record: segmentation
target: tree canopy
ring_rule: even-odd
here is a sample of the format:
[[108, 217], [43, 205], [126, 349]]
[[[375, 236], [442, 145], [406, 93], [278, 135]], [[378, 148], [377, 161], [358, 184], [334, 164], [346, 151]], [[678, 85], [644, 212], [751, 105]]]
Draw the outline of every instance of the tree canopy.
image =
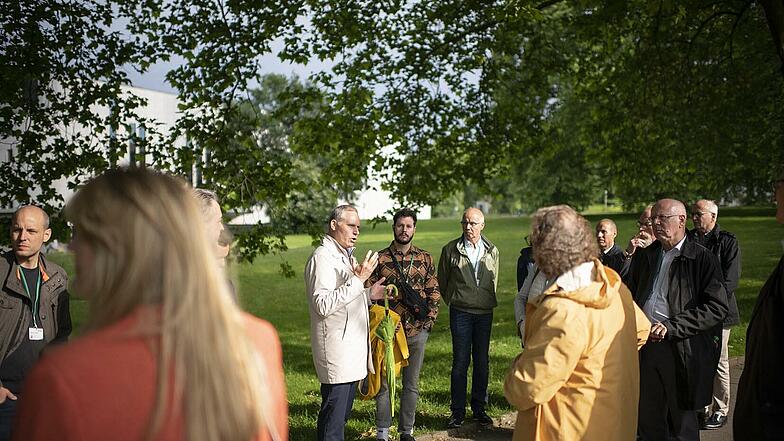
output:
[[[156, 168], [184, 173], [196, 165], [224, 199], [225, 209], [242, 209], [263, 203], [280, 213], [317, 190], [324, 197], [348, 193], [364, 184], [368, 167], [387, 179], [384, 185], [401, 205], [435, 204], [470, 185], [506, 204], [530, 208], [552, 203], [569, 203], [583, 208], [607, 188], [629, 208], [662, 196], [727, 198], [751, 203], [765, 200], [774, 168], [783, 161], [782, 82], [782, 1], [709, 0], [611, 1], [457, 1], [283, 0], [272, 2], [209, 0], [104, 0], [89, 3], [54, 0], [4, 2], [0, 15], [0, 73], [5, 86], [0, 93], [0, 137], [15, 148], [15, 161], [0, 163], [0, 203], [36, 201], [55, 209], [62, 203], [51, 184], [65, 177], [72, 187], [117, 162], [127, 141], [141, 142]], [[145, 72], [154, 63], [177, 60], [166, 79], [178, 92], [181, 114], [172, 133], [162, 133], [154, 123], [138, 116], [143, 100], [123, 92], [120, 85], [129, 84], [126, 68]], [[315, 59], [329, 62], [331, 69], [315, 73], [305, 82], [264, 79], [260, 56], [270, 52], [274, 42], [281, 42], [280, 59], [300, 64]], [[286, 228], [258, 227], [241, 239], [248, 256], [283, 248]], [[144, 141], [120, 126], [131, 118], [146, 127]], [[321, 212], [287, 222], [314, 227]], [[381, 155], [386, 146], [393, 146], [401, 155]], [[108, 116], [99, 116], [98, 106], [112, 109]], [[209, 161], [200, 161], [204, 149], [210, 152]], [[185, 136], [189, 145], [173, 148]]]

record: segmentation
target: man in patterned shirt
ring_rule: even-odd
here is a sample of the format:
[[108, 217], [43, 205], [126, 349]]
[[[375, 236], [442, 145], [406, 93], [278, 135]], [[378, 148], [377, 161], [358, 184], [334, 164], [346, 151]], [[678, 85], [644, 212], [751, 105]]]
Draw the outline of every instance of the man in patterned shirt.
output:
[[[414, 441], [413, 432], [416, 405], [418, 397], [418, 382], [428, 336], [437, 316], [440, 293], [432, 257], [430, 253], [412, 245], [412, 241], [416, 230], [417, 217], [415, 211], [405, 208], [397, 212], [393, 218], [393, 229], [394, 239], [388, 248], [378, 251], [378, 266], [366, 283], [368, 287], [383, 277], [389, 283], [396, 284], [400, 288], [400, 281], [405, 282], [426, 301], [428, 312], [423, 309], [418, 320], [417, 314], [404, 304], [402, 297], [403, 292], [399, 288], [399, 298], [389, 304], [401, 317], [405, 331], [409, 353], [408, 366], [402, 368], [403, 388], [399, 416], [399, 425], [400, 441]], [[376, 396], [376, 410], [377, 440], [388, 440], [392, 421], [390, 404], [386, 382], [382, 377], [381, 389]]]

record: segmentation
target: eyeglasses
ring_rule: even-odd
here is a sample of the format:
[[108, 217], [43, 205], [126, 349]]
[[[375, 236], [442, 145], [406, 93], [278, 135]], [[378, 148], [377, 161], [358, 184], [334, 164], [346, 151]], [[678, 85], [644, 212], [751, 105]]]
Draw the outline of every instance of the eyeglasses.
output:
[[668, 220], [669, 218], [679, 216], [678, 214], [674, 214], [672, 215], [662, 215], [652, 216], [651, 218], [655, 223], [655, 221], [664, 222]]
[[706, 214], [710, 214], [707, 212], [692, 212], [691, 215], [693, 217], [701, 217]]
[[639, 227], [648, 227], [652, 226], [653, 221], [649, 218], [643, 222], [637, 221], [638, 228]]
[[473, 228], [483, 224], [484, 223], [479, 222], [465, 221], [460, 221], [461, 225], [465, 227], [465, 226], [469, 226]]

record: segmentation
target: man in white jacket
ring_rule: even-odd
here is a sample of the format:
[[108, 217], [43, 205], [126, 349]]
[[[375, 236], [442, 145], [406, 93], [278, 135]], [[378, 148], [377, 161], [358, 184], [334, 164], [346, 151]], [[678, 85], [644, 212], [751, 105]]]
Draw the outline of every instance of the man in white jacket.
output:
[[368, 370], [373, 370], [369, 355], [368, 325], [368, 307], [370, 301], [383, 298], [383, 277], [369, 288], [364, 288], [364, 282], [370, 277], [378, 263], [378, 255], [369, 253], [360, 264], [353, 255], [360, 230], [360, 221], [357, 210], [349, 205], [340, 205], [333, 210], [328, 221], [327, 233], [306, 264], [304, 275], [309, 302], [311, 347], [314, 364], [321, 386], [322, 401], [317, 424], [317, 441], [343, 441], [345, 423], [349, 418], [358, 381], [366, 377]]

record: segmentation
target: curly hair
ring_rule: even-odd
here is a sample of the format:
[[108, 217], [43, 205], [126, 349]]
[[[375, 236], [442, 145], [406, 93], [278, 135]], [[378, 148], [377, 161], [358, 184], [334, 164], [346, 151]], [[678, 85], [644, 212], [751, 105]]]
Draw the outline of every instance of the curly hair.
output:
[[579, 264], [589, 261], [598, 256], [599, 250], [589, 222], [568, 205], [558, 205], [539, 209], [533, 216], [532, 223], [531, 243], [535, 262], [539, 269], [549, 278], [557, 277]]

